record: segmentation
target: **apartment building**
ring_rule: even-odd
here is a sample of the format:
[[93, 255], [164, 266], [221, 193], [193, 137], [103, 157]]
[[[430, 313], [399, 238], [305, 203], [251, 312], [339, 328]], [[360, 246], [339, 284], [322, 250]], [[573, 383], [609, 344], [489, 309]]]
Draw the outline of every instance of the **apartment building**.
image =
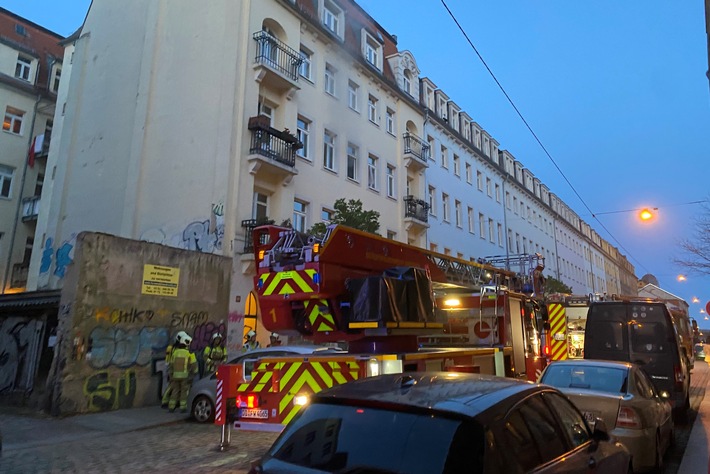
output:
[[26, 287], [36, 225], [40, 207], [40, 198], [46, 175], [47, 154], [51, 138], [56, 97], [62, 70], [63, 47], [59, 44], [63, 37], [10, 12], [0, 7], [0, 109], [5, 113], [0, 140], [0, 275], [2, 279], [1, 293], [22, 292]]

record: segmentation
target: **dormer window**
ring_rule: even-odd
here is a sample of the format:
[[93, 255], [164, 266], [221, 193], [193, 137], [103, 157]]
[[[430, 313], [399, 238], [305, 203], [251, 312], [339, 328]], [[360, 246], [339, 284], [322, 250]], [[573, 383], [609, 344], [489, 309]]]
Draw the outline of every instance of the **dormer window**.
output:
[[336, 35], [340, 37], [340, 29], [341, 19], [343, 12], [335, 3], [330, 0], [325, 0], [323, 8], [323, 25], [329, 30]]
[[30, 73], [32, 61], [31, 59], [20, 55], [17, 60], [16, 66], [15, 77], [30, 82]]
[[55, 93], [59, 92], [58, 91], [61, 77], [61, 67], [58, 66], [54, 68], [53, 79], [51, 83], [51, 91]]
[[382, 45], [373, 37], [369, 34], [363, 30], [364, 39], [363, 50], [366, 61], [379, 70], [383, 69], [382, 68]]
[[411, 87], [411, 72], [407, 69], [405, 70], [404, 70], [402, 82], [403, 82], [402, 87], [403, 91], [408, 94], [412, 96]]

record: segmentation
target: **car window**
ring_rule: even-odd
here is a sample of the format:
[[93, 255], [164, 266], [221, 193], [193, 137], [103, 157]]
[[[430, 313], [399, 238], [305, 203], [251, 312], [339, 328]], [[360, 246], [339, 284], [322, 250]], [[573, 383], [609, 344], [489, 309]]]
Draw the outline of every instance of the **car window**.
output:
[[352, 472], [465, 473], [482, 473], [484, 468], [484, 434], [483, 427], [471, 420], [458, 420], [430, 414], [422, 414], [359, 406], [337, 405], [314, 403], [301, 410], [271, 447], [268, 456], [291, 465], [334, 472]]
[[538, 445], [538, 449], [541, 455], [543, 464], [565, 453], [567, 448], [563, 440], [562, 434], [553, 415], [542, 399], [540, 395], [536, 395], [525, 400], [519, 407], [521, 414], [524, 418], [530, 431]]
[[505, 439], [501, 444], [509, 447], [509, 453], [515, 453], [515, 456], [510, 457], [503, 453], [509, 463], [507, 471], [515, 473], [523, 473], [531, 470], [541, 464], [541, 458], [532, 435], [522, 415], [519, 410], [514, 410], [506, 417], [503, 435]]
[[630, 325], [630, 334], [633, 352], [642, 353], [665, 353], [670, 351], [671, 341], [671, 337], [668, 333], [665, 322], [640, 322]]
[[595, 390], [606, 392], [614, 394], [625, 393], [627, 388], [628, 371], [624, 368], [593, 366], [561, 363], [548, 366], [543, 375], [541, 382], [559, 388], [575, 388]]
[[549, 392], [544, 394], [544, 398], [554, 412], [558, 415], [562, 429], [566, 434], [568, 440], [573, 448], [581, 445], [592, 439], [588, 428], [578, 410], [573, 406], [569, 400], [556, 393]]

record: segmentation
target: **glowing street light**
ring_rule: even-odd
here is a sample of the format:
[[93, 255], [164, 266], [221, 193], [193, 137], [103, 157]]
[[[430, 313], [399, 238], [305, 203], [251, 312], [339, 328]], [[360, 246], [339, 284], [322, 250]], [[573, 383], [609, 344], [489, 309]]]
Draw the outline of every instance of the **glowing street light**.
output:
[[692, 299], [692, 303], [699, 303], [699, 299], [697, 297], [693, 297]]
[[640, 219], [643, 221], [648, 221], [652, 219], [656, 215], [647, 208], [643, 208], [639, 214]]
[[677, 280], [680, 282], [686, 281], [688, 279], [683, 275], [681, 274], [677, 276]]

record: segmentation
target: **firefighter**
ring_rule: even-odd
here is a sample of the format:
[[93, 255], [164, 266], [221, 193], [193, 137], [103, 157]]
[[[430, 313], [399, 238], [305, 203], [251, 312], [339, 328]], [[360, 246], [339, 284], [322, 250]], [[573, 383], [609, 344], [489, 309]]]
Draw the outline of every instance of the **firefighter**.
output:
[[256, 339], [256, 333], [254, 330], [250, 330], [245, 337], [246, 341], [243, 346], [243, 352], [247, 352], [254, 349], [258, 349], [261, 347], [259, 342]]
[[184, 332], [178, 333], [176, 344], [172, 352], [169, 372], [171, 380], [170, 385], [172, 390], [169, 401], [169, 411], [174, 413], [179, 401], [180, 410], [183, 414], [187, 412], [187, 398], [192, 380], [197, 370], [197, 363], [195, 355], [188, 348], [193, 339]]
[[211, 373], [215, 371], [218, 365], [222, 364], [226, 359], [226, 349], [222, 347], [223, 337], [219, 332], [212, 334], [211, 342], [209, 346], [205, 347], [203, 354], [203, 356], [205, 363], [205, 373]]
[[282, 343], [279, 337], [280, 337], [278, 333], [274, 332], [273, 331], [270, 335], [270, 343], [266, 346], [269, 347], [280, 346]]
[[170, 372], [170, 361], [173, 349], [177, 343], [179, 338], [187, 335], [184, 331], [180, 331], [176, 336], [174, 342], [170, 344], [166, 347], [165, 362], [166, 366], [166, 370], [168, 370], [168, 385], [162, 397], [161, 404], [161, 408], [168, 408], [169, 401], [172, 391], [172, 385], [170, 384], [171, 378], [169, 374]]

